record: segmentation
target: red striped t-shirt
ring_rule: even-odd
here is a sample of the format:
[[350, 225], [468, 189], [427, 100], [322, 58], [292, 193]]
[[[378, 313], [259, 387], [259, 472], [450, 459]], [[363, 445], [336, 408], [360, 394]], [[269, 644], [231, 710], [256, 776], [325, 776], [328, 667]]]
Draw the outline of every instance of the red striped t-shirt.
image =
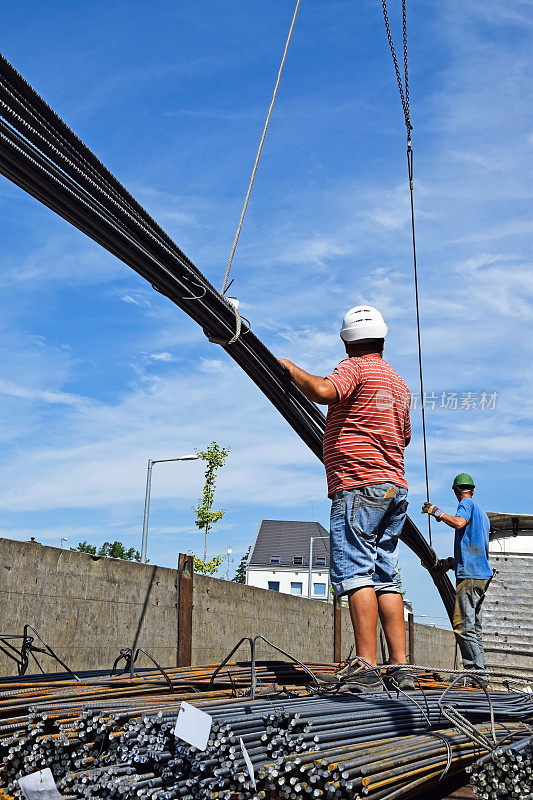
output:
[[411, 430], [409, 413], [410, 397], [409, 389], [392, 367], [376, 353], [344, 359], [327, 378], [334, 384], [338, 394], [338, 400], [329, 405], [323, 444], [323, 454], [330, 498], [336, 492], [377, 483], [393, 482], [396, 486], [407, 488], [404, 471], [404, 457], [405, 439], [411, 437]]

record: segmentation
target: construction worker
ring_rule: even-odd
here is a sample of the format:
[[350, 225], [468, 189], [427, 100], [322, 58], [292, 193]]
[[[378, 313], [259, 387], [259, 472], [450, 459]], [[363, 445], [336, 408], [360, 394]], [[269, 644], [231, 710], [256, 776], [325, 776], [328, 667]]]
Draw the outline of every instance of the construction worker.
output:
[[482, 638], [482, 618], [481, 609], [485, 594], [493, 574], [489, 561], [489, 539], [490, 523], [486, 514], [473, 498], [475, 487], [472, 477], [466, 473], [461, 473], [455, 477], [452, 487], [459, 504], [455, 516], [449, 515], [427, 501], [422, 507], [422, 513], [428, 513], [438, 521], [443, 521], [455, 530], [454, 557], [438, 560], [437, 571], [455, 570], [456, 578], [456, 591], [453, 621], [453, 629], [460, 649], [465, 670], [485, 670], [484, 652]]
[[[286, 359], [280, 359], [295, 383], [311, 401], [328, 405], [323, 454], [328, 486], [328, 495], [332, 501], [330, 525], [330, 569], [332, 586], [336, 596], [347, 595], [354, 631], [357, 657], [332, 676], [322, 675], [324, 681], [347, 684], [355, 691], [375, 691], [382, 688], [376, 662], [378, 613], [386, 636], [390, 664], [406, 665], [406, 651], [403, 600], [398, 585], [398, 541], [407, 511], [407, 485], [404, 472], [404, 450], [411, 437], [409, 412], [410, 396], [407, 386], [382, 356], [388, 328], [378, 309], [366, 305], [352, 308], [345, 315], [340, 333], [348, 356], [326, 377], [313, 376]], [[413, 675], [404, 668], [390, 671], [390, 676], [403, 688], [414, 689]]]

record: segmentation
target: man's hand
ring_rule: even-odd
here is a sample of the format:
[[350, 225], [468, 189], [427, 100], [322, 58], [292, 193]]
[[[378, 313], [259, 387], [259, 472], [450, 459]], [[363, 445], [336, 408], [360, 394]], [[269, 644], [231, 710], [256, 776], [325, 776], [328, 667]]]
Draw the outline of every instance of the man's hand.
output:
[[426, 513], [434, 517], [437, 521], [441, 521], [444, 512], [439, 509], [439, 508], [432, 504], [428, 500], [422, 505], [421, 513]]
[[434, 505], [427, 501], [422, 505], [421, 513], [426, 513], [434, 517], [438, 521], [443, 521], [449, 526], [456, 530], [460, 530], [467, 525], [467, 520], [462, 517], [449, 515], [444, 512]]
[[334, 385], [329, 379], [317, 376], [313, 376], [297, 366], [291, 360], [279, 358], [279, 362], [286, 368], [292, 379], [306, 397], [316, 403], [327, 404], [335, 402], [338, 398], [336, 389]]
[[280, 358], [278, 360], [289, 372], [290, 374], [291, 370], [292, 369], [290, 368], [295, 366], [291, 360]]
[[445, 559], [438, 559], [436, 564], [431, 573], [435, 576], [439, 576], [443, 574], [449, 570], [454, 568], [455, 564], [454, 559], [450, 557]]

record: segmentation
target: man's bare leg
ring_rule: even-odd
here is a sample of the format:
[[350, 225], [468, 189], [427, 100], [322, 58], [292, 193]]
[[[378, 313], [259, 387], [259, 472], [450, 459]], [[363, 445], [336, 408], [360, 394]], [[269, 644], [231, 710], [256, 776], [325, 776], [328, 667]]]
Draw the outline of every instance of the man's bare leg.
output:
[[378, 601], [373, 587], [365, 586], [348, 593], [349, 608], [354, 632], [356, 647], [356, 654], [372, 665], [376, 666], [378, 606]]
[[377, 601], [379, 615], [387, 642], [389, 657], [389, 663], [394, 664], [402, 664], [406, 663], [406, 641], [403, 599], [400, 593], [386, 592], [378, 594]]

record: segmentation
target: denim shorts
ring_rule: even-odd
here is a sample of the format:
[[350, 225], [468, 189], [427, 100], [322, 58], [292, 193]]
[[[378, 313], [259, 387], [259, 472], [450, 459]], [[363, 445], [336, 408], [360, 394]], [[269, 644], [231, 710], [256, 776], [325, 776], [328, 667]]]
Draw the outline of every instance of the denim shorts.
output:
[[407, 508], [407, 489], [398, 487], [391, 483], [383, 483], [341, 491], [333, 495], [330, 522], [330, 569], [332, 586], [336, 595], [342, 595], [352, 590], [367, 586], [373, 587], [378, 592], [399, 592], [398, 582], [398, 540], [405, 520]]

